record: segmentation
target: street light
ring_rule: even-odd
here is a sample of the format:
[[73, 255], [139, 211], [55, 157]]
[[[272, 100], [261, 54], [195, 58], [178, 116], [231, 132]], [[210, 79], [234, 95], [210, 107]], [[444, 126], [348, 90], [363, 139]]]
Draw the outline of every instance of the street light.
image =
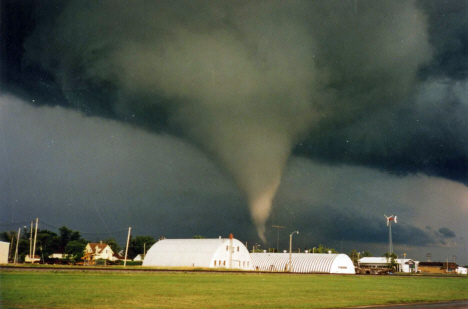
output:
[[299, 234], [299, 231], [295, 231], [290, 234], [290, 240], [289, 257], [289, 272], [291, 272], [292, 262], [292, 237], [294, 233], [295, 235], [295, 233]]

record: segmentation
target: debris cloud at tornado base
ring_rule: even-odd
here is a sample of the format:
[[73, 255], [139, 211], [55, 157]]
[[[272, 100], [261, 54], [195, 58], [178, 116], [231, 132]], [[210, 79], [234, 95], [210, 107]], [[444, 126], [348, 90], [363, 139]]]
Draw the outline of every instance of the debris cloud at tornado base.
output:
[[231, 176], [245, 195], [259, 236], [264, 240], [265, 227], [282, 173], [293, 147], [303, 139], [352, 122], [365, 110], [369, 112], [397, 103], [412, 92], [418, 69], [433, 56], [428, 41], [426, 17], [413, 1], [361, 2], [356, 10], [355, 3], [340, 1], [315, 2], [245, 1], [236, 2], [218, 1], [138, 1], [65, 1], [53, 19], [46, 18], [46, 10], [40, 11], [36, 28], [24, 42], [25, 54], [22, 65], [47, 72], [62, 91], [68, 105], [93, 115], [105, 115], [152, 129], [162, 127], [183, 136], [204, 150]]

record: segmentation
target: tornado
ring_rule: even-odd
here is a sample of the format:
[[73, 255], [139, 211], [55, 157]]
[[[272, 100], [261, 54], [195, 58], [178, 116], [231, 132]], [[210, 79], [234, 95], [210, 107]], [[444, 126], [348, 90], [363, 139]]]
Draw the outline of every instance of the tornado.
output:
[[80, 1], [63, 1], [62, 9], [53, 20], [44, 16], [25, 43], [24, 66], [37, 66], [52, 75], [68, 101], [67, 105], [85, 112], [98, 110], [114, 118], [147, 128], [159, 127], [160, 112], [167, 115], [166, 129], [182, 136], [203, 150], [231, 177], [245, 195], [259, 237], [265, 241], [265, 228], [282, 175], [293, 147], [307, 136], [319, 136], [324, 130], [351, 122], [364, 110], [371, 110], [394, 104], [411, 90], [419, 66], [431, 58], [425, 16], [413, 1], [367, 1], [352, 3], [341, 1], [122, 1]]

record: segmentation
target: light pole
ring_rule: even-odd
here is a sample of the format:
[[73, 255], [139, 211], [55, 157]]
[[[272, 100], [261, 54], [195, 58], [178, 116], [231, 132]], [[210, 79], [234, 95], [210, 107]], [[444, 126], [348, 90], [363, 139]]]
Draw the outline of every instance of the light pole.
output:
[[293, 234], [297, 233], [298, 235], [299, 233], [299, 231], [295, 231], [290, 234], [290, 240], [289, 257], [289, 272], [293, 271], [291, 270], [292, 264], [292, 238]]

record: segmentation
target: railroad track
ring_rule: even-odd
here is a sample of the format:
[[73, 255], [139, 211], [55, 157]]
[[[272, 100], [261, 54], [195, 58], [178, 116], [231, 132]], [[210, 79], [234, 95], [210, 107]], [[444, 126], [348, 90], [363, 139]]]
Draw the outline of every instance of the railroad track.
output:
[[[60, 266], [54, 267], [49, 267], [37, 266], [31, 267], [7, 265], [0, 265], [0, 271], [32, 271], [43, 272], [48, 271], [71, 272], [105, 272], [112, 273], [110, 272], [119, 273], [200, 273], [223, 274], [265, 274], [288, 275], [323, 275], [346, 276], [350, 274], [309, 273], [296, 273], [280, 272], [264, 271], [220, 270], [198, 269], [160, 269], [144, 268], [140, 269], [134, 268], [95, 267], [88, 267], [84, 266], [72, 267], [64, 267]], [[399, 274], [398, 277], [419, 277], [423, 278], [427, 277], [450, 278], [468, 278], [467, 276], [455, 275], [444, 276], [436, 275], [423, 275]], [[388, 275], [377, 275], [356, 274], [353, 276], [387, 276]]]

